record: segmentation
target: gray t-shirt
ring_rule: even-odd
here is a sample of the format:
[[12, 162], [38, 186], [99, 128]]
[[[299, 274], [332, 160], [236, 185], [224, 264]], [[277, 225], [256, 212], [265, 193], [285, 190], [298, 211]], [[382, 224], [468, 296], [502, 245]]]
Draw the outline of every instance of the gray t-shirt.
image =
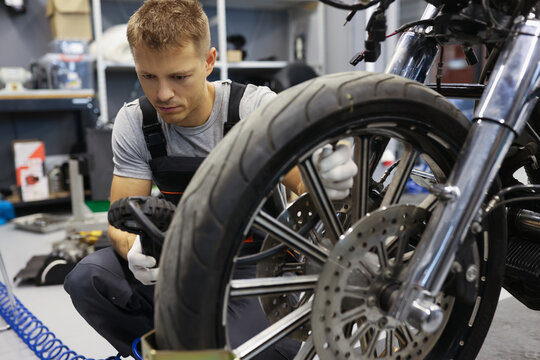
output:
[[[223, 137], [223, 128], [227, 117], [231, 80], [214, 82], [215, 94], [214, 102], [211, 114], [207, 122], [197, 127], [182, 127], [165, 123], [159, 115], [157, 120], [161, 123], [166, 141], [167, 155], [172, 156], [197, 157], [206, 157]], [[142, 113], [138, 100], [123, 105], [115, 120], [112, 135], [112, 144], [114, 168], [114, 175], [139, 179], [152, 180], [152, 174], [149, 163], [151, 156], [146, 146], [142, 130]], [[239, 110], [240, 119], [244, 118], [261, 105], [274, 98], [275, 94], [269, 88], [248, 85], [241, 100]]]

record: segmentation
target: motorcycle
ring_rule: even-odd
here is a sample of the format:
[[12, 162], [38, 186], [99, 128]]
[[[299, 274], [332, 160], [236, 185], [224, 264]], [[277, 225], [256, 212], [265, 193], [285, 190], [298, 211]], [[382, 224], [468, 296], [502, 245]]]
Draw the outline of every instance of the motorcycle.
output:
[[[166, 236], [156, 292], [155, 338], [160, 350], [230, 349], [239, 359], [250, 359], [287, 337], [303, 343], [295, 359], [473, 359], [478, 354], [495, 313], [501, 286], [531, 309], [540, 310], [540, 169], [537, 159], [540, 142], [537, 101], [540, 88], [540, 2], [531, 0], [428, 0], [423, 17], [398, 29], [400, 39], [385, 73], [349, 72], [326, 75], [291, 87], [234, 127], [200, 167], [182, 198]], [[312, 156], [317, 149], [345, 141], [353, 145], [358, 170], [350, 196], [342, 201], [330, 201]], [[424, 84], [430, 69], [447, 44], [460, 44], [471, 63], [477, 61], [473, 46], [484, 46], [488, 54], [478, 84], [444, 84], [441, 80], [442, 59], [435, 84]], [[386, 36], [385, 13], [392, 0], [320, 0], [327, 4], [355, 12], [377, 5], [367, 25], [366, 51], [353, 60], [375, 61]], [[228, 333], [230, 303], [256, 297], [269, 323], [265, 329], [232, 342]], [[271, 214], [265, 205], [274, 201], [283, 176], [299, 169], [307, 191], [287, 202], [283, 211]], [[474, 118], [471, 123], [446, 97], [458, 97], [476, 99]], [[388, 149], [395, 149], [397, 161], [383, 170], [379, 162]], [[253, 275], [239, 279], [237, 270], [251, 268]], [[527, 180], [519, 182], [513, 174], [524, 168]], [[245, 240], [254, 231], [264, 235], [260, 241]], [[412, 182], [422, 189], [414, 194], [407, 190]]]

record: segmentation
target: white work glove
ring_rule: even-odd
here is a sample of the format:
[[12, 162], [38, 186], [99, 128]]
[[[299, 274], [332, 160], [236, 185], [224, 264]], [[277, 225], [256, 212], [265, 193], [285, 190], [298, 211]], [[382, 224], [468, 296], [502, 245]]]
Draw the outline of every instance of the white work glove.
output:
[[159, 268], [153, 268], [156, 264], [156, 260], [154, 257], [146, 255], [142, 253], [142, 247], [139, 236], [138, 234], [132, 246], [127, 255], [128, 264], [129, 268], [132, 272], [137, 280], [138, 280], [145, 285], [151, 285], [156, 283], [158, 275]]
[[353, 178], [357, 173], [358, 169], [352, 158], [353, 154], [350, 146], [344, 143], [338, 143], [333, 150], [331, 145], [326, 145], [320, 149], [317, 149], [313, 154], [312, 159], [319, 173], [330, 200], [341, 200], [348, 196], [353, 185]]

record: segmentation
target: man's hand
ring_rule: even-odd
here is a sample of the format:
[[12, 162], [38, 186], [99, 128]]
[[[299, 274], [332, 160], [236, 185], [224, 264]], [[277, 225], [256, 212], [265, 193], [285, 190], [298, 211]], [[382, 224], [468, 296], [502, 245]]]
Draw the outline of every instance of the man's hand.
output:
[[356, 164], [352, 161], [352, 150], [350, 146], [344, 143], [338, 143], [334, 150], [331, 145], [327, 145], [320, 149], [316, 150], [313, 154], [312, 159], [318, 170], [327, 193], [330, 200], [340, 200], [347, 197], [353, 185], [353, 178], [357, 173], [358, 169]]
[[135, 278], [145, 285], [151, 285], [156, 283], [158, 275], [159, 268], [153, 268], [156, 264], [156, 260], [154, 257], [146, 255], [142, 253], [142, 246], [138, 234], [132, 246], [127, 255], [127, 257], [129, 268], [133, 273]]

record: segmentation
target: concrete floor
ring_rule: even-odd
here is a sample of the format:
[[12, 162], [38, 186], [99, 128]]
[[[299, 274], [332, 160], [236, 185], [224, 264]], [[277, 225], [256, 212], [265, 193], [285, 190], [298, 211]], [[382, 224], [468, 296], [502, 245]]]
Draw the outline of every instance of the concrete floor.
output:
[[491, 360], [495, 359], [502, 360], [540, 360], [540, 311], [536, 311], [530, 310], [506, 292], [504, 292], [501, 298], [506, 297], [504, 293], [508, 294], [508, 298], [499, 301], [498, 307], [487, 337], [477, 359], [480, 360]]
[[[114, 348], [90, 327], [74, 308], [68, 295], [61, 285], [41, 286], [26, 285], [14, 287], [14, 294], [28, 310], [33, 314], [68, 347], [75, 352], [88, 358], [103, 359], [117, 354]], [[5, 263], [8, 274], [11, 280], [33, 255], [45, 255], [51, 252], [52, 243], [65, 239], [65, 231], [60, 231], [44, 234], [39, 234], [15, 229], [13, 224], [0, 226], [0, 253]], [[27, 348], [13, 331], [0, 332], [0, 360], [16, 360], [37, 359], [36, 355]], [[2, 284], [6, 281], [1, 278]]]
[[[14, 293], [22, 303], [56, 335], [63, 343], [76, 352], [89, 358], [103, 359], [116, 354], [115, 350], [86, 323], [73, 307], [67, 294], [60, 285], [39, 287], [33, 286], [17, 286]], [[484, 360], [540, 360], [540, 313], [528, 309], [512, 297], [507, 292], [503, 292], [494, 320], [484, 345], [477, 359]], [[0, 251], [11, 279], [23, 267], [32, 255], [49, 253], [53, 242], [63, 240], [64, 232], [60, 231], [44, 234], [38, 234], [15, 229], [12, 223], [0, 227]], [[11, 329], [0, 333], [0, 360], [24, 360], [37, 358]], [[0, 317], [0, 329], [4, 323]]]

